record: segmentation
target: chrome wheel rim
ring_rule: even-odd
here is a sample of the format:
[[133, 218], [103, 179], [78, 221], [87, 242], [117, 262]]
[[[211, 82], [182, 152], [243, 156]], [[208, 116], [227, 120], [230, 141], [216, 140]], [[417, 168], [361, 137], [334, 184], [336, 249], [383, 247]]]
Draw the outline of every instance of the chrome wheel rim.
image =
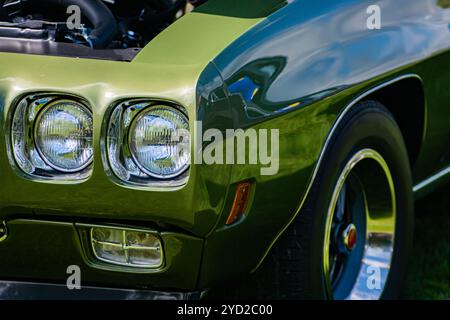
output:
[[386, 286], [391, 265], [394, 248], [396, 209], [394, 183], [387, 163], [379, 153], [372, 149], [363, 149], [355, 154], [347, 163], [339, 177], [333, 191], [327, 214], [323, 253], [323, 271], [326, 290], [328, 299], [373, 300], [380, 299]]

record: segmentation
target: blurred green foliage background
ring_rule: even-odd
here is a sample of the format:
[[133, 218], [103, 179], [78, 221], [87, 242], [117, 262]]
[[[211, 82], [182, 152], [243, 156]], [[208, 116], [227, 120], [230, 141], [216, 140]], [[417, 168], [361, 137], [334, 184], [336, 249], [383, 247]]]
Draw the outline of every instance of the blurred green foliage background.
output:
[[444, 8], [450, 7], [450, 0], [438, 0], [438, 4], [441, 6], [446, 7]]
[[404, 291], [403, 298], [408, 299], [450, 299], [450, 185], [417, 202], [416, 207], [415, 234], [415, 240], [414, 249], [410, 261], [410, 266], [406, 286]]

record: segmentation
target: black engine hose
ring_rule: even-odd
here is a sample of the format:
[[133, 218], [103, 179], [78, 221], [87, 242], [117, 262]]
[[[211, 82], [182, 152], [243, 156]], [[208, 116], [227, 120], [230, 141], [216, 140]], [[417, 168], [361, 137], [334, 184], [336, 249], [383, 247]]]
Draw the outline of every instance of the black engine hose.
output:
[[[52, 5], [67, 7], [74, 5], [78, 6], [81, 10], [81, 14], [88, 19], [94, 28], [89, 35], [89, 39], [93, 48], [98, 49], [102, 49], [107, 47], [115, 37], [118, 28], [116, 20], [114, 16], [107, 6], [100, 0], [44, 0], [47, 4]], [[42, 0], [28, 0], [29, 2], [42, 3]]]

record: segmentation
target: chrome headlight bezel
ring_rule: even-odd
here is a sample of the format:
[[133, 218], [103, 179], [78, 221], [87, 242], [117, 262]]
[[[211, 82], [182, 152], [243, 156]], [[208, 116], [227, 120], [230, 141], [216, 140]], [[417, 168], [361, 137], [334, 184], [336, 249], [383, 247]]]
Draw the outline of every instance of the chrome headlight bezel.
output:
[[92, 115], [92, 112], [87, 101], [77, 96], [63, 93], [37, 93], [23, 96], [17, 99], [10, 112], [8, 117], [7, 140], [8, 155], [10, 163], [16, 173], [26, 178], [34, 181], [52, 183], [65, 183], [74, 184], [84, 182], [91, 176], [93, 168], [93, 155], [87, 164], [75, 170], [59, 170], [55, 166], [51, 166], [38, 149], [35, 133], [37, 121], [42, 112], [50, 105], [62, 101], [69, 101], [81, 107]]
[[102, 153], [102, 158], [107, 175], [116, 183], [122, 186], [131, 187], [140, 187], [175, 188], [183, 186], [187, 183], [189, 177], [190, 167], [190, 157], [191, 149], [189, 136], [189, 160], [182, 170], [171, 175], [161, 176], [157, 174], [152, 174], [143, 168], [138, 162], [130, 147], [131, 131], [134, 123], [138, 116], [141, 115], [151, 108], [159, 107], [169, 108], [177, 112], [184, 117], [187, 123], [187, 131], [189, 131], [189, 118], [185, 109], [177, 104], [167, 101], [148, 99], [133, 99], [123, 100], [111, 106], [110, 110], [105, 117], [102, 133], [101, 145]]

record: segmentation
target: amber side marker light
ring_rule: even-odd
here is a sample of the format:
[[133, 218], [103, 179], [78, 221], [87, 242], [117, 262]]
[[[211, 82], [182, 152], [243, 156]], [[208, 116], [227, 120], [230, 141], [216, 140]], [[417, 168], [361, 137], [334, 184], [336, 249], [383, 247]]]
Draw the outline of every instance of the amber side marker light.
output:
[[252, 184], [249, 182], [242, 182], [238, 184], [235, 195], [232, 208], [228, 218], [225, 225], [230, 225], [234, 223], [244, 214], [250, 195], [251, 188]]

